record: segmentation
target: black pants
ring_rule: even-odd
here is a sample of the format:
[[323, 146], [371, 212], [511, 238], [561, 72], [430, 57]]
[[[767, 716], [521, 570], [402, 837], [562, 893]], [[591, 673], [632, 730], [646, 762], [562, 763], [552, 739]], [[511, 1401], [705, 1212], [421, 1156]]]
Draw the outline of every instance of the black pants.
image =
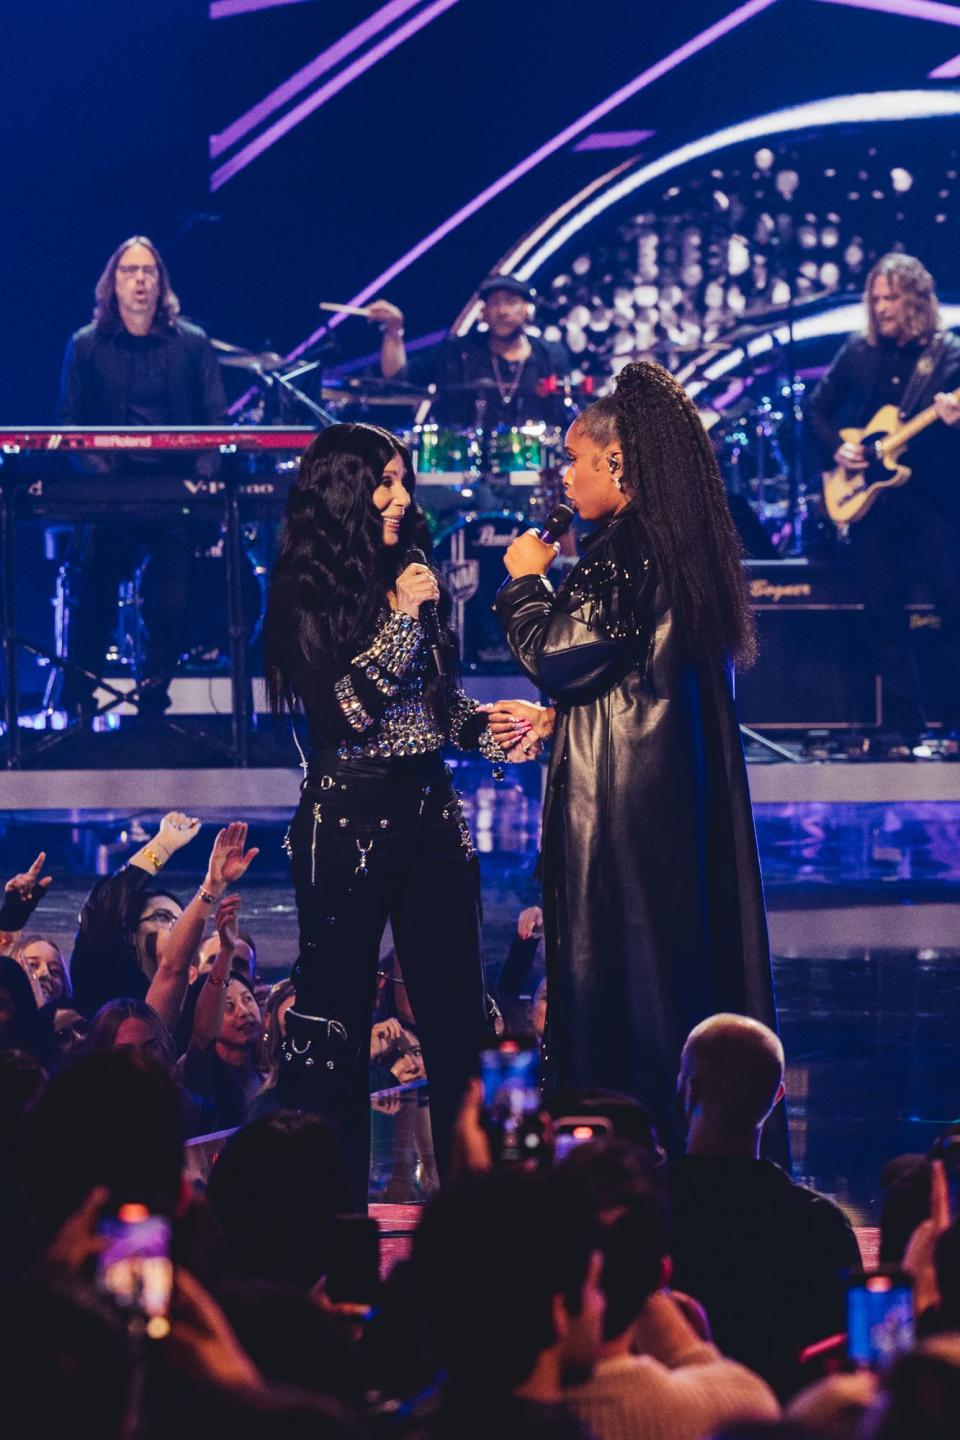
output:
[[[434, 1144], [441, 1175], [445, 1172], [452, 1124], [467, 1082], [488, 1032], [479, 930], [478, 867], [456, 794], [439, 755], [396, 760], [313, 761], [290, 832], [292, 868], [300, 926], [300, 953], [293, 972], [297, 1012], [337, 1022], [308, 1075], [301, 1071], [298, 1102], [330, 1119], [341, 1132], [355, 1206], [365, 1207], [369, 1165], [369, 1047], [380, 941], [388, 918], [419, 1032], [428, 1079]], [[287, 1105], [298, 1082], [296, 1056], [291, 1065], [281, 1064], [281, 1085]]]
[[884, 730], [910, 737], [924, 730], [925, 720], [920, 686], [909, 637], [908, 617], [904, 610], [910, 578], [919, 577], [930, 587], [940, 618], [940, 671], [944, 706], [943, 721], [945, 730], [960, 730], [960, 522], [928, 506], [908, 488], [879, 498], [871, 511], [851, 529], [851, 546], [865, 605], [869, 657], [883, 681]]
[[[189, 586], [194, 544], [191, 527], [158, 519], [152, 522], [103, 523], [92, 526], [80, 542], [75, 574], [71, 577], [71, 605], [67, 640], [68, 659], [99, 676], [104, 672], [107, 644], [117, 620], [118, 587], [123, 579], [132, 579], [137, 566], [146, 552], [151, 560], [144, 588], [144, 616], [148, 640], [138, 680], [155, 682], [157, 696], [163, 699], [183, 649], [189, 603]], [[67, 708], [90, 700], [94, 683], [68, 669], [60, 702]]]

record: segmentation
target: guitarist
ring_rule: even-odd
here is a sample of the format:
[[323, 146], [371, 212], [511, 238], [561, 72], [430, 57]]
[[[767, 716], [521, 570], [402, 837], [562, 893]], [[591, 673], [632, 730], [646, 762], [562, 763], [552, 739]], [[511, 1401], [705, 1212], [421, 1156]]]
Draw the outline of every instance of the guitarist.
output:
[[960, 725], [960, 402], [947, 392], [960, 386], [960, 338], [943, 330], [932, 277], [917, 258], [892, 252], [880, 258], [869, 273], [864, 293], [866, 333], [848, 338], [810, 398], [807, 415], [825, 460], [854, 472], [868, 466], [862, 445], [837, 442], [840, 428], [863, 428], [882, 404], [895, 404], [904, 420], [934, 403], [939, 420], [913, 439], [903, 457], [912, 474], [906, 485], [880, 494], [867, 514], [850, 527], [851, 552], [862, 590], [870, 658], [883, 683], [883, 729], [869, 745], [871, 758], [908, 758], [925, 725], [921, 694], [910, 644], [905, 604], [908, 578], [919, 575], [930, 585], [941, 620], [944, 710], [941, 752], [955, 756]]

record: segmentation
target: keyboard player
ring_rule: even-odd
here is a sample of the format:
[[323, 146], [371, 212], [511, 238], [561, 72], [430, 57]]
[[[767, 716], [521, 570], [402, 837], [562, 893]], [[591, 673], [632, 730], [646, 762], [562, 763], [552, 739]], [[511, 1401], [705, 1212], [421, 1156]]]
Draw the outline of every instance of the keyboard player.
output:
[[[63, 366], [59, 421], [67, 425], [163, 426], [225, 423], [226, 399], [215, 354], [204, 330], [182, 319], [165, 264], [155, 246], [145, 236], [134, 236], [116, 247], [96, 284], [93, 321], [76, 332], [68, 343]], [[67, 640], [69, 660], [96, 674], [101, 674], [120, 584], [147, 555], [150, 562], [144, 605], [148, 639], [140, 680], [140, 713], [160, 714], [169, 706], [169, 685], [185, 643], [191, 564], [197, 541], [193, 526], [179, 517], [139, 521], [125, 509], [124, 518], [86, 526], [76, 536]], [[137, 477], [150, 472], [211, 474], [219, 461], [216, 455], [178, 457], [126, 454], [121, 457], [91, 456], [83, 464], [109, 470], [128, 480], [134, 500]], [[68, 668], [60, 703], [73, 715], [94, 710], [93, 683]]]

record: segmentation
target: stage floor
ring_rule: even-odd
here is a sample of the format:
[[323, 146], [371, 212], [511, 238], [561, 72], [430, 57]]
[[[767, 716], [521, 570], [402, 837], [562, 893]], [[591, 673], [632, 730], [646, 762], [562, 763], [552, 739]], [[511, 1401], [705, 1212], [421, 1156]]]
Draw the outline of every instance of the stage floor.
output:
[[[750, 767], [757, 826], [769, 908], [776, 988], [787, 1058], [791, 1134], [796, 1175], [839, 1199], [859, 1226], [876, 1223], [881, 1166], [895, 1153], [926, 1150], [939, 1129], [958, 1116], [958, 1036], [960, 1017], [960, 765], [798, 766], [764, 764]], [[0, 869], [5, 876], [26, 865], [41, 847], [56, 878], [35, 926], [69, 948], [79, 908], [92, 879], [122, 864], [167, 807], [190, 809], [206, 821], [201, 837], [164, 872], [172, 887], [187, 893], [200, 877], [216, 825], [238, 814], [249, 820], [261, 854], [244, 888], [244, 924], [257, 938], [261, 969], [276, 979], [288, 970], [296, 952], [296, 919], [281, 842], [298, 787], [295, 771], [212, 771], [0, 775]], [[456, 767], [455, 777], [480, 852], [484, 895], [484, 944], [488, 969], [495, 973], [506, 954], [518, 912], [538, 899], [534, 867], [540, 804], [540, 771], [535, 765], [519, 768], [497, 786], [487, 765], [469, 760]], [[420, 1198], [427, 1172], [403, 1146], [399, 1134], [423, 1131], [381, 1111], [374, 1116], [374, 1195], [394, 1202]]]

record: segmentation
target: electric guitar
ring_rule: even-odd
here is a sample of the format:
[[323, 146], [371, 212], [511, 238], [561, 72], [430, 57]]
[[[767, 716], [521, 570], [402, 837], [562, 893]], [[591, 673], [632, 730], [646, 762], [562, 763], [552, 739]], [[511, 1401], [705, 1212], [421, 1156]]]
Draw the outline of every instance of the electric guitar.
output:
[[[931, 405], [906, 422], [902, 422], [895, 404], [889, 404], [880, 408], [864, 429], [846, 428], [839, 432], [842, 442], [861, 445], [869, 462], [867, 470], [849, 471], [842, 466], [822, 473], [824, 505], [830, 518], [837, 526], [853, 523], [867, 514], [881, 490], [903, 486], [911, 476], [911, 469], [899, 462], [908, 442], [938, 419], [935, 406]], [[953, 397], [960, 402], [960, 389], [953, 392]]]

